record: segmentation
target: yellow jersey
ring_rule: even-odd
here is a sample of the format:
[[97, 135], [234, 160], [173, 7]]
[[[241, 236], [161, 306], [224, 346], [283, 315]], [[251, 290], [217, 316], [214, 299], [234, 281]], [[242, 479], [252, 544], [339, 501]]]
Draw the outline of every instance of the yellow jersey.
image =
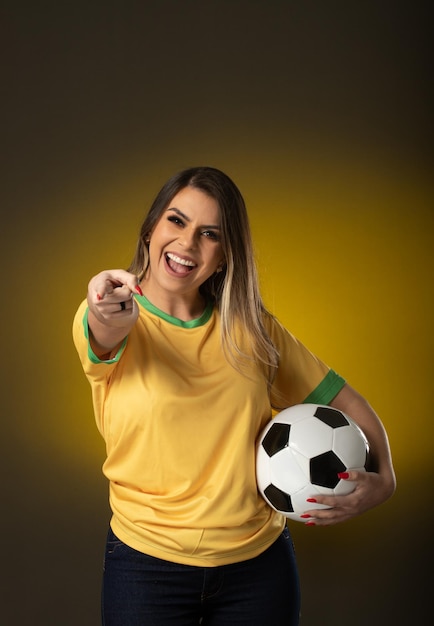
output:
[[209, 305], [200, 318], [187, 322], [173, 318], [153, 306], [145, 297], [136, 296], [140, 311], [139, 318], [115, 357], [107, 361], [100, 361], [91, 349], [88, 334], [86, 301], [82, 302], [74, 318], [73, 331], [74, 342], [92, 390], [93, 405], [97, 426], [106, 443], [107, 454], [103, 471], [109, 482], [109, 494], [112, 513], [111, 528], [118, 538], [134, 549], [165, 560], [199, 566], [216, 566], [254, 558], [273, 543], [285, 525], [285, 519], [266, 504], [257, 489], [255, 467], [257, 437], [272, 416], [272, 405], [280, 409], [305, 401], [322, 404], [330, 402], [344, 384], [344, 380], [311, 353], [275, 319], [266, 320], [270, 335], [280, 354], [279, 367], [270, 390], [259, 368], [252, 363], [247, 374], [239, 372], [228, 362], [222, 350], [219, 312]]

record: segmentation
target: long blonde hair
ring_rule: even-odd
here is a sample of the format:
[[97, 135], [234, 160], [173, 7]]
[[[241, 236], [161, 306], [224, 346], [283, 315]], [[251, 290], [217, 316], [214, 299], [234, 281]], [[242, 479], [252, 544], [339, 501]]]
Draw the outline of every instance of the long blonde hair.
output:
[[[264, 323], [265, 318], [271, 315], [264, 305], [260, 292], [249, 221], [244, 200], [238, 188], [228, 176], [216, 168], [208, 167], [194, 167], [179, 172], [168, 180], [157, 195], [141, 227], [135, 254], [128, 271], [143, 277], [149, 263], [148, 242], [152, 230], [176, 194], [185, 187], [190, 186], [200, 190], [216, 200], [220, 209], [221, 242], [225, 260], [223, 270], [214, 274], [201, 285], [201, 293], [216, 306], [220, 313], [221, 321], [222, 346], [228, 358], [237, 369], [243, 369], [243, 364], [253, 359], [258, 362], [270, 382], [278, 363], [278, 353], [266, 330]], [[240, 331], [243, 337], [242, 347]]]

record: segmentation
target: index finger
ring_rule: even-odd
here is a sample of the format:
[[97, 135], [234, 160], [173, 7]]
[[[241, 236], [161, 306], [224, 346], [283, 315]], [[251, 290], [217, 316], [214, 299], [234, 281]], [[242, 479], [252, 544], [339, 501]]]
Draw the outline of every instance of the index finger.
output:
[[143, 295], [139, 285], [138, 284], [138, 278], [136, 275], [124, 270], [108, 270], [100, 273], [90, 283], [89, 288], [94, 294], [98, 301], [102, 300], [107, 295], [111, 294], [115, 288], [126, 286], [133, 293], [138, 293], [139, 295]]

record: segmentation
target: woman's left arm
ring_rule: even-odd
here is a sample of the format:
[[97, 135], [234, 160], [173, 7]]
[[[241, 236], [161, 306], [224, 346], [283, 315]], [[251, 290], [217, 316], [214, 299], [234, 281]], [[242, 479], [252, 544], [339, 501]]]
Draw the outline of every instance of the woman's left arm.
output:
[[381, 421], [366, 399], [349, 385], [347, 383], [329, 405], [340, 410], [353, 419], [364, 432], [369, 443], [370, 449], [370, 466], [368, 472], [359, 472], [349, 469], [347, 479], [355, 482], [356, 486], [352, 493], [342, 496], [314, 496], [318, 503], [326, 504], [332, 508], [314, 510], [306, 508], [311, 517], [310, 523], [314, 522], [317, 525], [327, 525], [339, 523], [361, 514], [387, 500], [395, 492], [396, 482], [387, 434]]

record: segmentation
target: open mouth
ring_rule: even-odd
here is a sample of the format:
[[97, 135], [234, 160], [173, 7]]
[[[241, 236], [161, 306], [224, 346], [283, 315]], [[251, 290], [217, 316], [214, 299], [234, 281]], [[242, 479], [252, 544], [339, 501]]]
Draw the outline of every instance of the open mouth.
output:
[[176, 255], [172, 253], [166, 253], [165, 258], [166, 258], [166, 262], [170, 269], [175, 273], [181, 275], [185, 275], [189, 273], [193, 269], [196, 267], [196, 264], [190, 260], [181, 258]]

